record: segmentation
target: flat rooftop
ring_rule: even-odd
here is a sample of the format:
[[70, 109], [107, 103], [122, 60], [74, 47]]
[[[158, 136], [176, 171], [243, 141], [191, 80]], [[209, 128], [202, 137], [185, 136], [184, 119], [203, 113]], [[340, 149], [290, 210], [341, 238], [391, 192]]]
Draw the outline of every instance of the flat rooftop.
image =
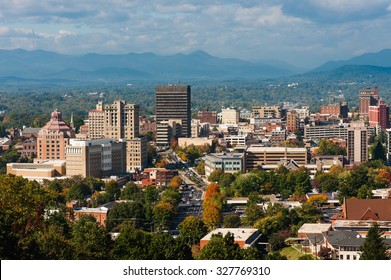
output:
[[306, 223], [302, 225], [302, 227], [298, 230], [299, 234], [300, 232], [309, 233], [320, 233], [328, 231], [331, 229], [331, 224], [326, 224], [310, 223]]
[[234, 240], [237, 241], [245, 241], [249, 239], [252, 235], [258, 231], [257, 229], [249, 228], [219, 228], [212, 231], [202, 238], [201, 240], [210, 240], [213, 234], [214, 235], [220, 233], [224, 236], [229, 232], [233, 234], [234, 236]]

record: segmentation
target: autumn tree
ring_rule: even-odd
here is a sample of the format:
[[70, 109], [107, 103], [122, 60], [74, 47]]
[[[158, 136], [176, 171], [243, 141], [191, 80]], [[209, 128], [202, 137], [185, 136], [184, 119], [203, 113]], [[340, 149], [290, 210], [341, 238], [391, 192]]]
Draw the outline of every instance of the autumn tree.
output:
[[159, 202], [154, 206], [153, 211], [153, 215], [155, 222], [156, 220], [157, 226], [159, 231], [167, 227], [170, 223], [175, 214], [175, 209], [173, 205], [171, 203], [167, 202]]
[[171, 179], [170, 183], [170, 187], [175, 188], [179, 188], [183, 183], [183, 181], [181, 177], [179, 176], [175, 176]]
[[318, 195], [314, 195], [308, 198], [307, 203], [311, 204], [309, 205], [314, 205], [319, 207], [322, 203], [326, 203], [328, 201], [328, 197], [326, 195], [322, 194], [316, 194]]
[[180, 223], [179, 228], [180, 235], [181, 237], [187, 244], [192, 245], [199, 244], [200, 239], [204, 237], [207, 234], [208, 230], [205, 224], [200, 218], [192, 216], [188, 216]]

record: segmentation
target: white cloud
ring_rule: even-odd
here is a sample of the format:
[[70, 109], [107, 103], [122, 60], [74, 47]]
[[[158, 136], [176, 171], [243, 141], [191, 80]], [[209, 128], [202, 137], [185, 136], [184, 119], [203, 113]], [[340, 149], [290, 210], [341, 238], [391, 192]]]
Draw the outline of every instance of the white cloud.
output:
[[236, 21], [241, 23], [245, 25], [256, 26], [272, 25], [285, 24], [304, 23], [308, 23], [309, 21], [296, 17], [288, 16], [284, 14], [280, 6], [274, 6], [270, 7], [264, 7], [240, 8], [236, 10], [235, 19]]

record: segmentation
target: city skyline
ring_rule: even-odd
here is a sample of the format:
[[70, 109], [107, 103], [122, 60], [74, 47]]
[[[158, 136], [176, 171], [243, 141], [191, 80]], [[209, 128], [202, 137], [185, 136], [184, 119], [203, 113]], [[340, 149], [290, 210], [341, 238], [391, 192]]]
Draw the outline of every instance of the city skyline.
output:
[[64, 3], [45, 1], [20, 0], [20, 1], [1, 1], [2, 9], [0, 13], [0, 49], [9, 49], [22, 48], [30, 50], [40, 49], [68, 54], [83, 54], [91, 52], [107, 54], [154, 52], [161, 55], [170, 55], [178, 53], [188, 53], [198, 50], [202, 50], [219, 57], [231, 57], [255, 61], [259, 60], [276, 59], [307, 68], [315, 67], [329, 60], [347, 59], [368, 52], [376, 52], [391, 46], [388, 31], [391, 21], [391, 0], [376, 0], [369, 3], [362, 0], [349, 1], [345, 0], [330, 1], [307, 0], [298, 2], [289, 0], [265, 1], [236, 1], [232, 3], [216, 0], [205, 3], [186, 0], [173, 3], [165, 0], [144, 2], [138, 1], [112, 1], [108, 6], [106, 2], [94, 1], [68, 1]]

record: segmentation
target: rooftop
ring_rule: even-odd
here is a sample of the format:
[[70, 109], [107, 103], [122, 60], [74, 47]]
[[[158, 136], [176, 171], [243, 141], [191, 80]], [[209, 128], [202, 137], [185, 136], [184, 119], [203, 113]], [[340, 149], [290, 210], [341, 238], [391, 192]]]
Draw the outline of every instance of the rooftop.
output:
[[298, 231], [298, 233], [321, 233], [329, 231], [331, 227], [331, 224], [310, 223], [306, 223], [302, 225], [302, 226]]
[[220, 233], [224, 236], [229, 232], [233, 234], [234, 234], [234, 239], [236, 242], [239, 241], [247, 241], [254, 234], [258, 232], [258, 230], [257, 229], [249, 228], [219, 228], [212, 231], [202, 238], [201, 240], [210, 240], [212, 236]]
[[275, 152], [284, 153], [285, 151], [290, 152], [306, 152], [306, 148], [294, 148], [276, 147], [267, 147], [260, 145], [251, 145], [247, 150], [247, 152]]
[[387, 221], [391, 221], [391, 199], [347, 199], [344, 206], [346, 210], [344, 219], [349, 220], [367, 220], [370, 215], [373, 221], [374, 220]]

